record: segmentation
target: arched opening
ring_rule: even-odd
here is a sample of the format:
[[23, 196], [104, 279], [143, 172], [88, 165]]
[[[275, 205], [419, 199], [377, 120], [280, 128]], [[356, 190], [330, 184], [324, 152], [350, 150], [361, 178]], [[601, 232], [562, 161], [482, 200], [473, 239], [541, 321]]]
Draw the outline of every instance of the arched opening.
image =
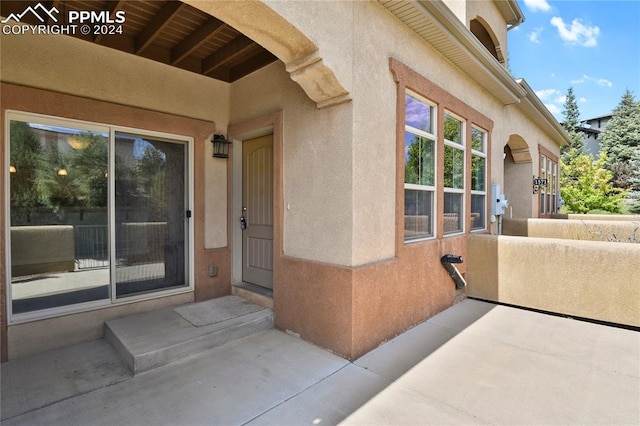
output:
[[321, 108], [350, 101], [350, 94], [340, 82], [332, 70], [324, 63], [322, 58], [319, 54], [319, 49], [306, 35], [290, 22], [267, 5], [259, 1], [255, 2], [207, 2], [187, 0], [183, 1], [227, 23], [269, 51], [284, 63], [292, 79], [298, 83], [309, 97]]
[[508, 217], [521, 218], [533, 217], [533, 204], [532, 187], [533, 165], [529, 148], [525, 140], [520, 135], [512, 134], [504, 148], [504, 187], [503, 191], [509, 203], [509, 208]]
[[495, 35], [490, 29], [490, 26], [480, 17], [470, 20], [470, 30], [476, 37], [487, 49], [500, 63], [504, 63], [505, 59], [501, 49], [500, 44]]

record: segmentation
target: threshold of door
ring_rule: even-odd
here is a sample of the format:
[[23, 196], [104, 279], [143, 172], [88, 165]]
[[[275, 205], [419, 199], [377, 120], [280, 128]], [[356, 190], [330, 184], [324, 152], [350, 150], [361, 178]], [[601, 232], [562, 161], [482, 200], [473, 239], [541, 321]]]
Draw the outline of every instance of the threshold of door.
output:
[[273, 291], [270, 289], [246, 282], [242, 282], [232, 285], [232, 294], [239, 296], [247, 300], [264, 307], [273, 310]]

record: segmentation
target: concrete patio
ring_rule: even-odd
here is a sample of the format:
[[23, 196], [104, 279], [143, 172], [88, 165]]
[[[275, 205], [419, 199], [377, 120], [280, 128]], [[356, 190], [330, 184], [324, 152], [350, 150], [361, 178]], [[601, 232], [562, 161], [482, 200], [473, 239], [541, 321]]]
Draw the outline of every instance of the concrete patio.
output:
[[111, 346], [103, 340], [76, 345], [2, 364], [2, 425], [199, 425], [203, 424], [236, 425], [252, 424], [296, 425], [365, 424], [373, 425], [422, 424], [640, 424], [640, 333], [467, 299], [385, 344], [352, 363], [297, 338], [275, 330], [263, 331], [133, 377]]

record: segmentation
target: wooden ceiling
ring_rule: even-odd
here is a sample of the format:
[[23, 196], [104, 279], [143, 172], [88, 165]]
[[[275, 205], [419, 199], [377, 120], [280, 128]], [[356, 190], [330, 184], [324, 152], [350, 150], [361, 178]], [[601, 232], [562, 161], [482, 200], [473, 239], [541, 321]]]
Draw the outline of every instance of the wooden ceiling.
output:
[[[125, 11], [125, 20], [122, 24], [122, 34], [93, 34], [93, 26], [91, 25], [92, 34], [82, 35], [78, 29], [76, 34], [71, 36], [207, 76], [227, 82], [233, 82], [275, 61], [276, 57], [265, 49], [225, 23], [191, 6], [175, 0], [154, 0], [148, 1], [128, 0], [9, 1], [2, 0], [0, 4], [0, 15], [6, 17], [13, 13], [22, 14], [30, 5], [33, 9], [39, 3], [49, 11], [54, 6], [58, 11], [56, 25], [65, 25], [70, 11], [109, 12], [112, 19], [118, 11]], [[33, 13], [26, 13], [20, 17], [20, 22], [36, 25], [42, 24]], [[47, 24], [55, 24], [50, 17]], [[104, 29], [110, 29], [107, 23]]]

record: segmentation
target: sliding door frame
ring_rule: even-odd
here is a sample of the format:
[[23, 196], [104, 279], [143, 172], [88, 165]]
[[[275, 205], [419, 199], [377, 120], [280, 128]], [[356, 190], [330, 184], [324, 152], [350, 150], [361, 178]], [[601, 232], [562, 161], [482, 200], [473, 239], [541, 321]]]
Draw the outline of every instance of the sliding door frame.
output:
[[[193, 137], [170, 133], [54, 116], [7, 109], [4, 117], [5, 131], [3, 136], [5, 145], [5, 182], [3, 202], [5, 207], [5, 240], [6, 304], [8, 324], [16, 324], [94, 310], [112, 306], [132, 303], [184, 293], [193, 292], [195, 287], [194, 258], [194, 221], [193, 216], [186, 221], [185, 237], [185, 278], [187, 285], [173, 288], [117, 298], [116, 293], [115, 266], [115, 189], [115, 133], [126, 133], [153, 138], [172, 143], [181, 143], [186, 145], [184, 202], [185, 209], [194, 212], [194, 153], [195, 145]], [[109, 298], [31, 311], [13, 315], [12, 296], [11, 230], [10, 157], [10, 121], [20, 121], [41, 123], [47, 125], [71, 127], [108, 134], [108, 205], [109, 275]]]

